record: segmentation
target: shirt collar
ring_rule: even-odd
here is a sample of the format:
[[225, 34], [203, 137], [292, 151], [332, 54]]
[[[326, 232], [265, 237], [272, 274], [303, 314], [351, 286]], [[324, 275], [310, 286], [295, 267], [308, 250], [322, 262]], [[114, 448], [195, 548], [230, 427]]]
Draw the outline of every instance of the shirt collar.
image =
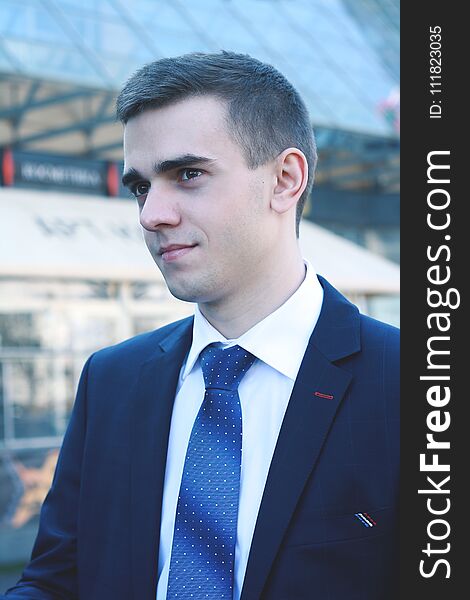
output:
[[226, 346], [238, 344], [261, 360], [291, 379], [295, 380], [309, 340], [319, 316], [323, 299], [323, 290], [310, 263], [304, 259], [306, 267], [306, 275], [298, 289], [277, 309], [238, 338], [233, 340], [227, 339], [211, 325], [196, 306], [193, 327], [193, 341], [181, 375], [183, 381], [196, 363], [200, 353], [208, 344], [219, 342]]

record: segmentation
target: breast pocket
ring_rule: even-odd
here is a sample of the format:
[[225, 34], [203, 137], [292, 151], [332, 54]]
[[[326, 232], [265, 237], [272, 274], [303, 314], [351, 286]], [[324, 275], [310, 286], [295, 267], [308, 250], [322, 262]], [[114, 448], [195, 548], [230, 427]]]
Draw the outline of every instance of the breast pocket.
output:
[[290, 546], [296, 546], [318, 544], [364, 538], [368, 538], [388, 533], [393, 530], [397, 517], [396, 509], [392, 507], [382, 507], [353, 511], [345, 514], [335, 515], [326, 515], [316, 512], [301, 519], [295, 518], [288, 530], [283, 545]]

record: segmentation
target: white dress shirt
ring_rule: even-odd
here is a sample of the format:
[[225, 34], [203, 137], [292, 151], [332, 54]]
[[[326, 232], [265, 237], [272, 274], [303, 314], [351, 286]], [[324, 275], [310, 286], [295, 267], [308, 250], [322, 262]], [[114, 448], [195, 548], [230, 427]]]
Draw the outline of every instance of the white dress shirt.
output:
[[292, 296], [281, 306], [238, 338], [230, 341], [210, 324], [196, 306], [193, 328], [193, 341], [185, 362], [181, 369], [171, 421], [164, 485], [158, 567], [157, 600], [166, 599], [176, 509], [186, 453], [191, 431], [204, 397], [205, 388], [199, 358], [200, 353], [209, 343], [220, 342], [227, 346], [238, 344], [258, 358], [242, 380], [238, 389], [242, 412], [242, 457], [239, 504], [234, 572], [234, 600], [240, 598], [253, 534], [268, 472], [283, 419], [299, 368], [309, 340], [319, 316], [323, 299], [323, 290], [311, 265], [306, 261], [306, 278]]

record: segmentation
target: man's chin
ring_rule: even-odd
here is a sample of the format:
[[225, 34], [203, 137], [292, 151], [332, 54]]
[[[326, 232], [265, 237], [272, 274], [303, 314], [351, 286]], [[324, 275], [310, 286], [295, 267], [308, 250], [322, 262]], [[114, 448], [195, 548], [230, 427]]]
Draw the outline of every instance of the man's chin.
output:
[[193, 296], [189, 294], [182, 292], [178, 291], [180, 290], [173, 291], [170, 287], [169, 290], [172, 296], [179, 300], [192, 303], [198, 303], [198, 299]]
[[216, 295], [211, 287], [206, 285], [198, 285], [194, 282], [185, 281], [187, 282], [176, 282], [170, 277], [164, 277], [169, 291], [176, 299], [192, 303], [201, 304], [213, 301]]
[[179, 300], [187, 302], [195, 303], [199, 302], [198, 295], [195, 290], [192, 290], [185, 286], [169, 280], [171, 278], [166, 278], [164, 273], [163, 273], [168, 289], [172, 296], [173, 296]]

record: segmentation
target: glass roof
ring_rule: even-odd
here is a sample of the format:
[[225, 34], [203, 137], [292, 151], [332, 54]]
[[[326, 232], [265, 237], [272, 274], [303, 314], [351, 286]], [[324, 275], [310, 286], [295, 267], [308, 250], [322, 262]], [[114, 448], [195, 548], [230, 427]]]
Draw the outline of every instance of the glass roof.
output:
[[106, 90], [118, 90], [129, 76], [144, 63], [165, 56], [173, 56], [192, 51], [214, 51], [224, 49], [248, 53], [279, 68], [301, 92], [308, 106], [314, 125], [375, 134], [395, 136], [396, 132], [380, 108], [398, 86], [398, 0], [197, 0], [135, 0], [130, 4], [121, 0], [0, 0], [0, 74], [18, 74], [45, 80], [60, 81]]

